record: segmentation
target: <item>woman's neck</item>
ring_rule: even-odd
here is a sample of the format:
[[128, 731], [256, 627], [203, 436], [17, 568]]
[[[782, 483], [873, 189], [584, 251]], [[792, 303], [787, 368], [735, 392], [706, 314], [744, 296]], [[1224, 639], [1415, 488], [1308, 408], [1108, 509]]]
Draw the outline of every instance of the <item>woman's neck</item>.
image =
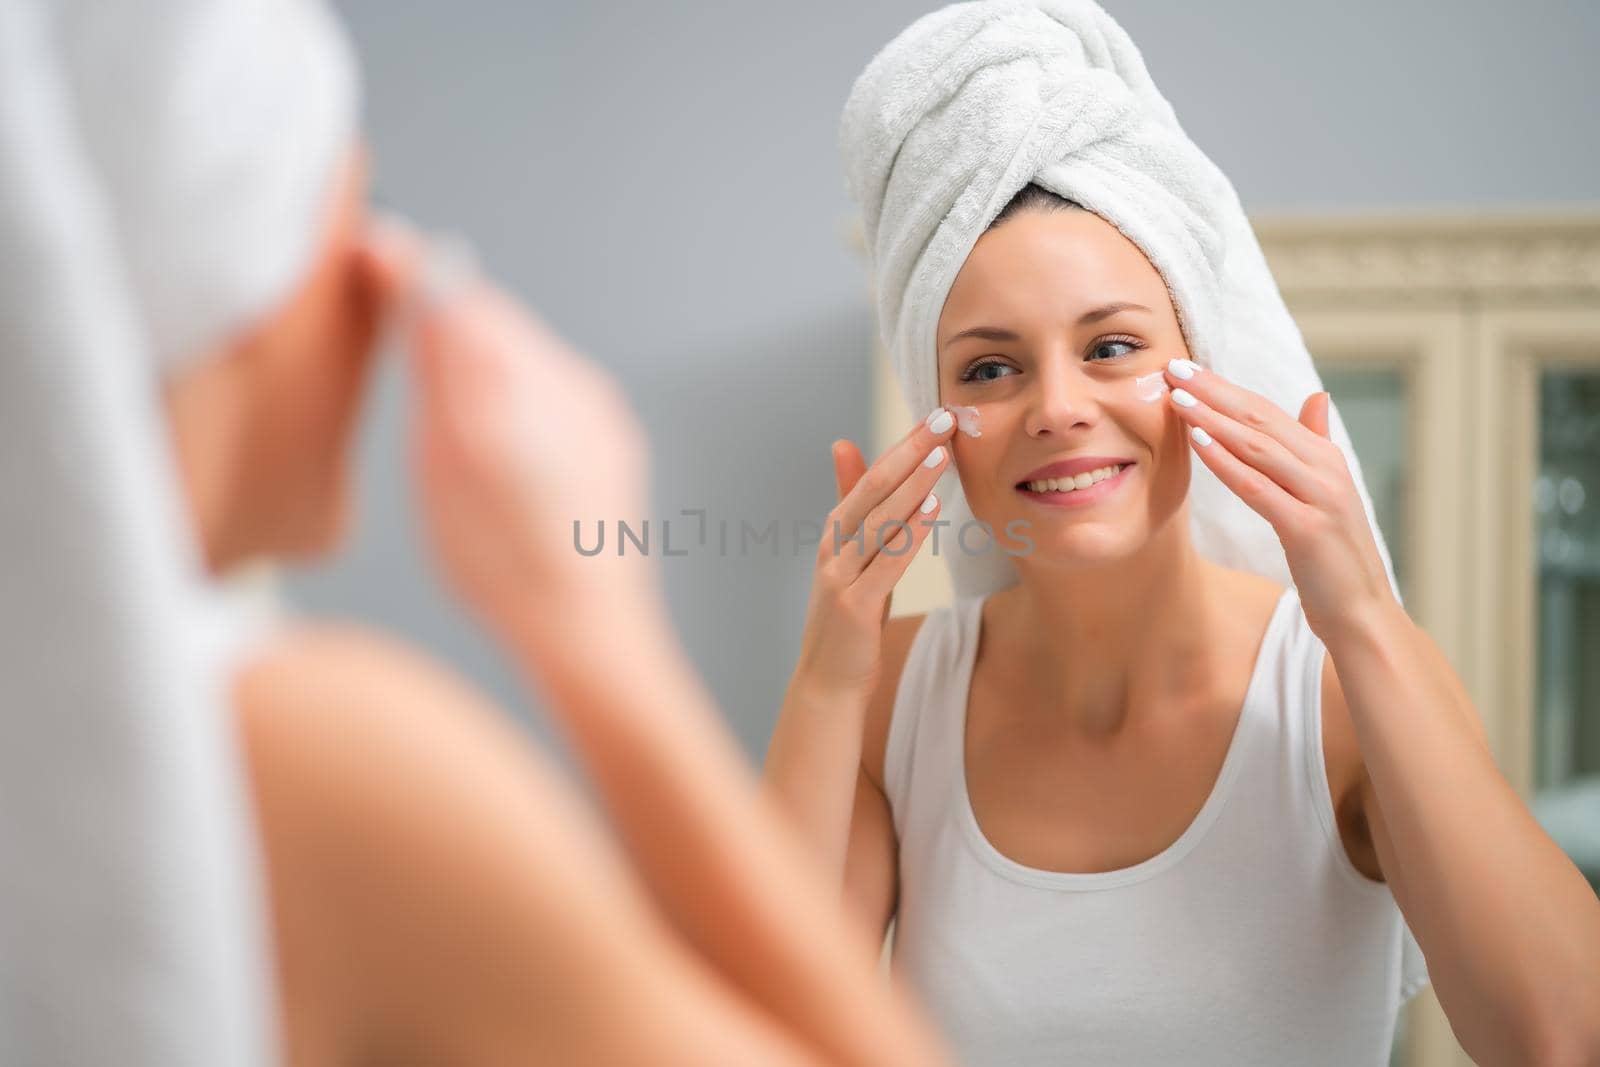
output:
[[1119, 732], [1136, 706], [1170, 705], [1173, 697], [1204, 692], [1217, 667], [1209, 644], [1222, 608], [1216, 595], [1224, 570], [1200, 556], [1189, 535], [1186, 512], [1181, 512], [1164, 524], [1137, 554], [1104, 565], [1072, 569], [1031, 564], [1020, 568], [1021, 583], [991, 597], [992, 610], [986, 609], [985, 655], [998, 655], [1023, 666], [1017, 674], [1027, 706], [1052, 708], [1052, 714], [1070, 716], [1072, 727], [1092, 736]]

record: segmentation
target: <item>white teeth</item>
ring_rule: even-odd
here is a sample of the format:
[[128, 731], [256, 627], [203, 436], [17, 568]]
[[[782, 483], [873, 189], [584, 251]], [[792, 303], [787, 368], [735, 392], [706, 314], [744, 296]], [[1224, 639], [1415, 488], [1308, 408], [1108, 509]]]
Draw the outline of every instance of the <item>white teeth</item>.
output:
[[1026, 483], [1026, 487], [1032, 492], [1068, 492], [1087, 488], [1116, 474], [1127, 465], [1123, 464], [1104, 467], [1070, 477], [1035, 480]]

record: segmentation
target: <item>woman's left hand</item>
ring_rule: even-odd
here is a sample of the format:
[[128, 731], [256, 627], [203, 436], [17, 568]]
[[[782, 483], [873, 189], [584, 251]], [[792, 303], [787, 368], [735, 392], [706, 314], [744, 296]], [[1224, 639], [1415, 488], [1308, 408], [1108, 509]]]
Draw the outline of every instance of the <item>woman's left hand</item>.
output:
[[1270, 523], [1280, 540], [1306, 616], [1313, 630], [1327, 643], [1335, 634], [1357, 625], [1374, 608], [1396, 602], [1360, 496], [1342, 452], [1328, 437], [1328, 393], [1312, 393], [1302, 406], [1298, 421], [1261, 395], [1234, 384], [1188, 360], [1172, 360], [1165, 376], [1173, 390], [1168, 402], [1188, 429], [1194, 451], [1221, 482]]

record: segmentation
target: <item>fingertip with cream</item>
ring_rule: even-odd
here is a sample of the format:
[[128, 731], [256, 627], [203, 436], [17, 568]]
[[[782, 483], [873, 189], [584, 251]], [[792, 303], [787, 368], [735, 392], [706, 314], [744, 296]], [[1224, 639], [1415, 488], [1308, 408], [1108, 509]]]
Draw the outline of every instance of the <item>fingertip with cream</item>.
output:
[[973, 438], [982, 437], [979, 420], [979, 408], [972, 406], [951, 405], [949, 410], [955, 415], [958, 429], [964, 434]]

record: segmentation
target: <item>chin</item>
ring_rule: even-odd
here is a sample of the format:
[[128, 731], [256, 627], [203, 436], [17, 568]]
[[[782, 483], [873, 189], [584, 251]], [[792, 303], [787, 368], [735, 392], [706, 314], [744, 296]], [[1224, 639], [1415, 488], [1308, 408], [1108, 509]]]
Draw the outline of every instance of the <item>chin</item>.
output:
[[1070, 528], [1047, 532], [1036, 523], [1031, 533], [1034, 543], [1032, 554], [1042, 564], [1076, 569], [1099, 566], [1120, 561], [1136, 555], [1150, 541], [1146, 531], [1133, 529], [1131, 523], [1081, 522]]

